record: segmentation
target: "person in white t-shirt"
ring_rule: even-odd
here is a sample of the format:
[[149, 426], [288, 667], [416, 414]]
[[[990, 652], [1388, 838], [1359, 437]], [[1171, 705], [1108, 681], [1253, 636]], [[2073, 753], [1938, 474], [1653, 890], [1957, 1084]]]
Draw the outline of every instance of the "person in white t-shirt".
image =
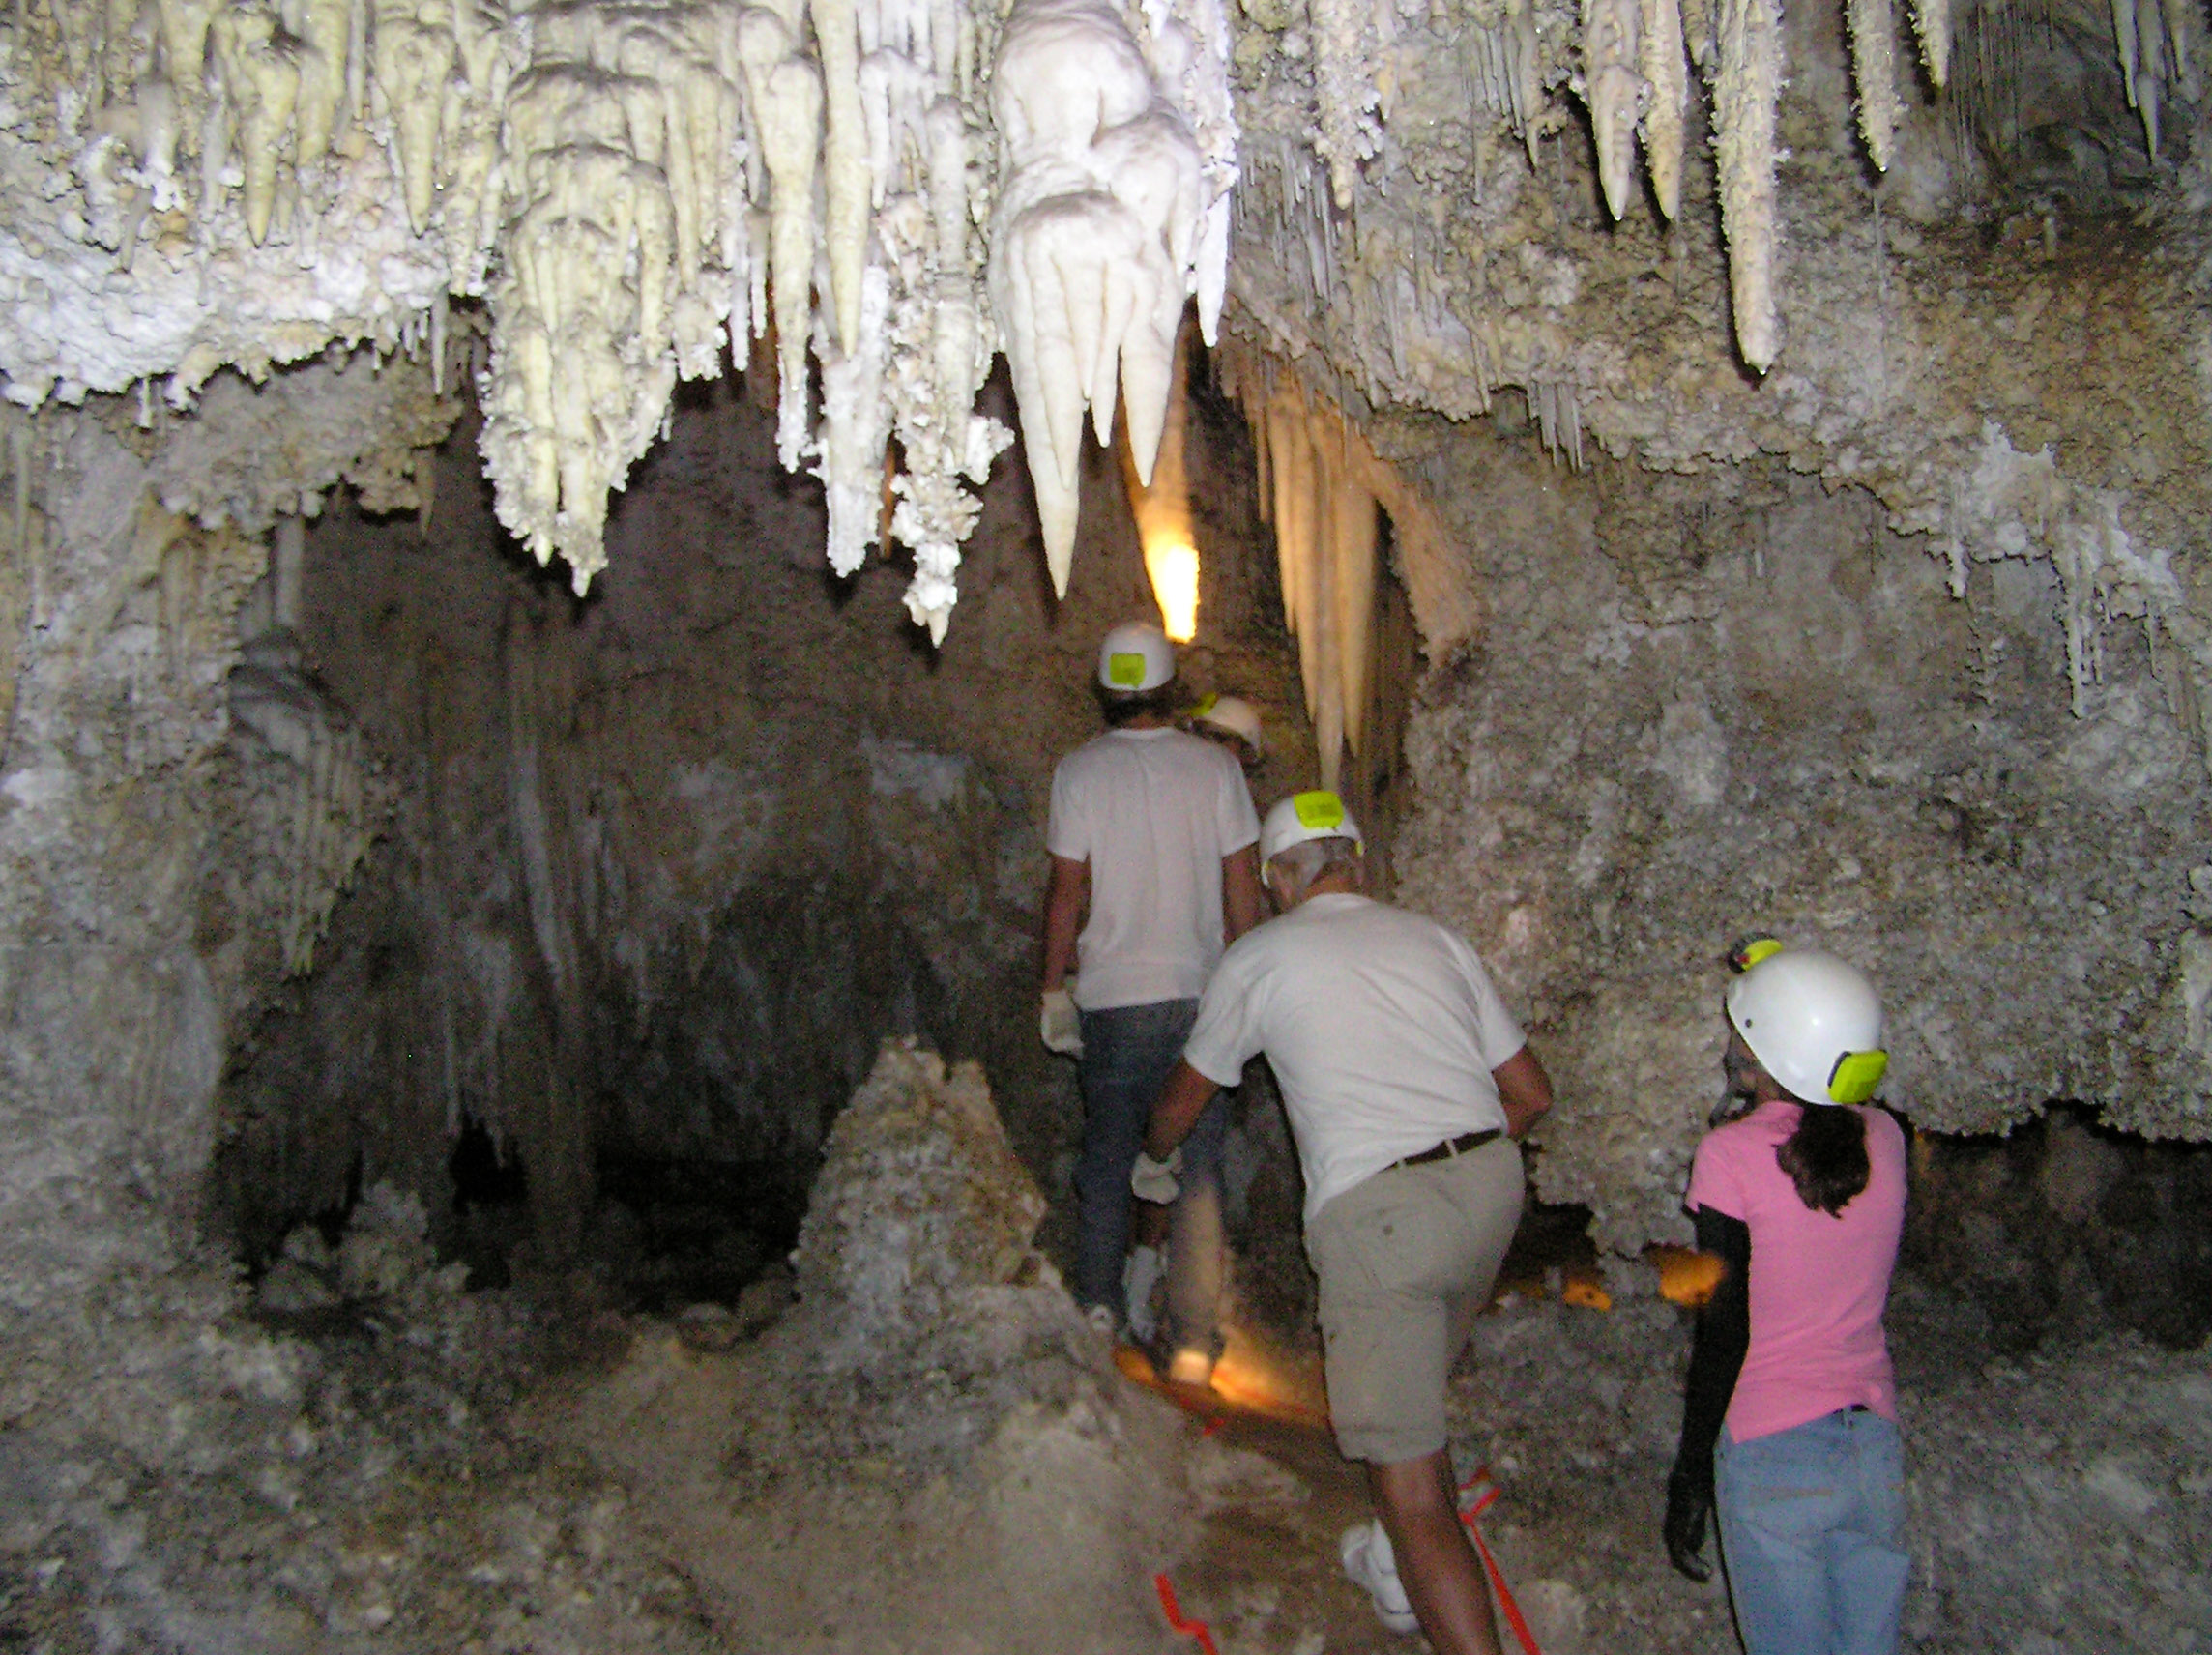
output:
[[1305, 1242], [1317, 1278], [1331, 1423], [1345, 1457], [1364, 1462], [1381, 1524], [1358, 1524], [1342, 1538], [1343, 1562], [1394, 1630], [1422, 1629], [1441, 1655], [1497, 1655], [1499, 1644], [1487, 1585], [1459, 1520], [1443, 1412], [1446, 1379], [1490, 1291], [1520, 1216], [1525, 1184], [1517, 1141], [1551, 1105], [1551, 1085], [1471, 947], [1441, 925], [1365, 897], [1361, 834], [1334, 794], [1309, 791], [1277, 803], [1263, 829], [1264, 880], [1282, 915], [1232, 945], [1207, 988], [1188, 1044], [1157, 1102], [1134, 1177], [1141, 1194], [1173, 1188], [1179, 1147], [1220, 1087], [1235, 1085], [1252, 1055], [1266, 1054], [1280, 1085], [1305, 1179]]
[[[1051, 790], [1040, 1030], [1047, 1047], [1078, 1058], [1086, 1123], [1075, 1181], [1079, 1205], [1075, 1292], [1094, 1325], [1109, 1331], [1119, 1322], [1131, 1221], [1130, 1176], [1154, 1097], [1180, 1054], [1204, 987], [1226, 946], [1259, 919], [1258, 824], [1242, 772], [1223, 748], [1173, 727], [1178, 696], [1174, 650], [1158, 626], [1131, 623], [1109, 631], [1101, 649], [1097, 681], [1108, 730], [1060, 762]], [[1169, 1296], [1174, 1378], [1203, 1384], [1215, 1355], [1220, 1284], [1218, 1166], [1227, 1108], [1218, 1105], [1196, 1123], [1185, 1190], [1176, 1202], [1170, 1249]]]

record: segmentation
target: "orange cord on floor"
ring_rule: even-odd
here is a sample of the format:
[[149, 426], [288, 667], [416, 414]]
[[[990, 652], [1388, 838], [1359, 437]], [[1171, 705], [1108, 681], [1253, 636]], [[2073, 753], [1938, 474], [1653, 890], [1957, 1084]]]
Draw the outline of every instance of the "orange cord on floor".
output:
[[[1531, 1632], [1476, 1521], [1500, 1495], [1485, 1466], [1478, 1468], [1460, 1488], [1461, 1505], [1459, 1517], [1472, 1538], [1508, 1624], [1527, 1655], [1541, 1655]], [[1489, 1485], [1470, 1501], [1469, 1492], [1480, 1484]]]
[[1179, 1633], [1193, 1637], [1207, 1655], [1219, 1655], [1207, 1624], [1203, 1621], [1184, 1619], [1168, 1574], [1160, 1571], [1154, 1578], [1154, 1583], [1161, 1605], [1172, 1629]]

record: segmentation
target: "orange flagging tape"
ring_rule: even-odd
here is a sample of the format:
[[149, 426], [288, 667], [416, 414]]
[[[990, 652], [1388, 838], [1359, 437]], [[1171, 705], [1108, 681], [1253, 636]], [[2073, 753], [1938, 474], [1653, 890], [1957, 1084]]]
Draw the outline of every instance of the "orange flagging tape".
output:
[[1163, 1611], [1172, 1629], [1194, 1638], [1207, 1655], [1219, 1655], [1206, 1622], [1183, 1619], [1169, 1575], [1162, 1571], [1154, 1576], [1154, 1583]]
[[[1476, 1521], [1499, 1498], [1499, 1491], [1489, 1479], [1488, 1466], [1481, 1466], [1461, 1487], [1461, 1520], [1472, 1538], [1509, 1626], [1528, 1655], [1540, 1655], [1538, 1645]], [[1489, 1485], [1470, 1500], [1469, 1492], [1481, 1484]]]

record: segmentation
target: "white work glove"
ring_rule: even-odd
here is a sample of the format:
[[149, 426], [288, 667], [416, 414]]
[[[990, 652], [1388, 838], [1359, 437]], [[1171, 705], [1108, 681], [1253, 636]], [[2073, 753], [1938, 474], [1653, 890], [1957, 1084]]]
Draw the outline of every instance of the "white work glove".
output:
[[1080, 1015], [1069, 991], [1064, 988], [1042, 993], [1040, 1015], [1040, 1036], [1045, 1047], [1054, 1053], [1079, 1058], [1084, 1051], [1080, 1029]]
[[1135, 1162], [1130, 1180], [1131, 1191], [1137, 1198], [1159, 1205], [1174, 1204], [1179, 1190], [1179, 1175], [1182, 1168], [1182, 1151], [1179, 1145], [1165, 1160], [1156, 1160], [1141, 1150]]

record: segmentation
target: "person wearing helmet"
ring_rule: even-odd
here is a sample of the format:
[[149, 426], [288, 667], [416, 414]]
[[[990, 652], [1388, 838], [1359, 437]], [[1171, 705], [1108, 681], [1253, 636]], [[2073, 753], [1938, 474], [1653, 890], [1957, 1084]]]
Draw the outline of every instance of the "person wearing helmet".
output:
[[1700, 1142], [1686, 1197], [1701, 1249], [1724, 1261], [1722, 1281], [1699, 1315], [1677, 1456], [1670, 1478], [1664, 1538], [1672, 1562], [1694, 1581], [1710, 1577], [1701, 1554], [1708, 1517], [1717, 1512], [1722, 1561], [1747, 1655], [1877, 1655], [1896, 1650], [1909, 1559], [1903, 1546], [1904, 1477], [1895, 1386], [1882, 1321], [1906, 1206], [1906, 1141], [1895, 1119], [1869, 1102], [1886, 1068], [1881, 1003], [1866, 974], [1833, 955], [1760, 940], [1737, 950], [1726, 1002], [1728, 1088], [1753, 1105]]
[[[1177, 694], [1175, 652], [1159, 626], [1139, 623], [1113, 627], [1100, 650], [1097, 682], [1107, 731], [1060, 762], [1051, 790], [1040, 1031], [1048, 1048], [1076, 1057], [1086, 1120], [1075, 1178], [1078, 1209], [1075, 1294], [1093, 1324], [1108, 1332], [1120, 1321], [1131, 1221], [1130, 1177], [1153, 1098], [1180, 1052], [1206, 983], [1227, 945], [1259, 920], [1258, 823], [1241, 771], [1222, 748], [1174, 727]], [[1215, 1350], [1222, 1274], [1217, 1171], [1228, 1114], [1217, 1106], [1195, 1136], [1188, 1186], [1172, 1214], [1168, 1295], [1177, 1377], [1198, 1384], [1209, 1379]]]
[[1262, 831], [1263, 879], [1281, 915], [1232, 945], [1206, 990], [1190, 1037], [1155, 1107], [1136, 1178], [1154, 1194], [1174, 1187], [1177, 1148], [1221, 1087], [1235, 1086], [1251, 1056], [1266, 1054], [1280, 1085], [1305, 1180], [1304, 1239], [1317, 1278], [1331, 1424], [1345, 1457], [1363, 1462], [1380, 1521], [1351, 1528], [1339, 1542], [1343, 1564], [1394, 1631], [1423, 1630], [1441, 1655], [1495, 1655], [1499, 1646], [1487, 1584], [1459, 1518], [1446, 1438], [1445, 1383], [1518, 1225], [1525, 1188], [1518, 1140], [1551, 1105], [1551, 1084], [1471, 946], [1441, 925], [1365, 896], [1362, 834], [1334, 793], [1298, 793], [1270, 809]]
[[1192, 710], [1186, 726], [1191, 732], [1227, 747], [1249, 779], [1266, 757], [1260, 714], [1250, 703], [1239, 697], [1210, 694], [1203, 698]]
[[[1140, 1202], [1133, 1216], [1134, 1242], [1124, 1273], [1127, 1328], [1140, 1345], [1154, 1346], [1158, 1323], [1153, 1302], [1154, 1291], [1168, 1274], [1169, 1210], [1150, 1202]], [[1241, 698], [1208, 693], [1196, 704], [1182, 721], [1183, 728], [1225, 748], [1238, 763], [1248, 782], [1265, 756], [1259, 711]], [[1199, 1359], [1195, 1353], [1182, 1353], [1181, 1379], [1195, 1377]], [[1207, 1194], [1202, 1188], [1192, 1200], [1204, 1200]], [[1219, 1241], [1207, 1243], [1218, 1254]], [[1195, 1220], [1195, 1206], [1188, 1215]]]

